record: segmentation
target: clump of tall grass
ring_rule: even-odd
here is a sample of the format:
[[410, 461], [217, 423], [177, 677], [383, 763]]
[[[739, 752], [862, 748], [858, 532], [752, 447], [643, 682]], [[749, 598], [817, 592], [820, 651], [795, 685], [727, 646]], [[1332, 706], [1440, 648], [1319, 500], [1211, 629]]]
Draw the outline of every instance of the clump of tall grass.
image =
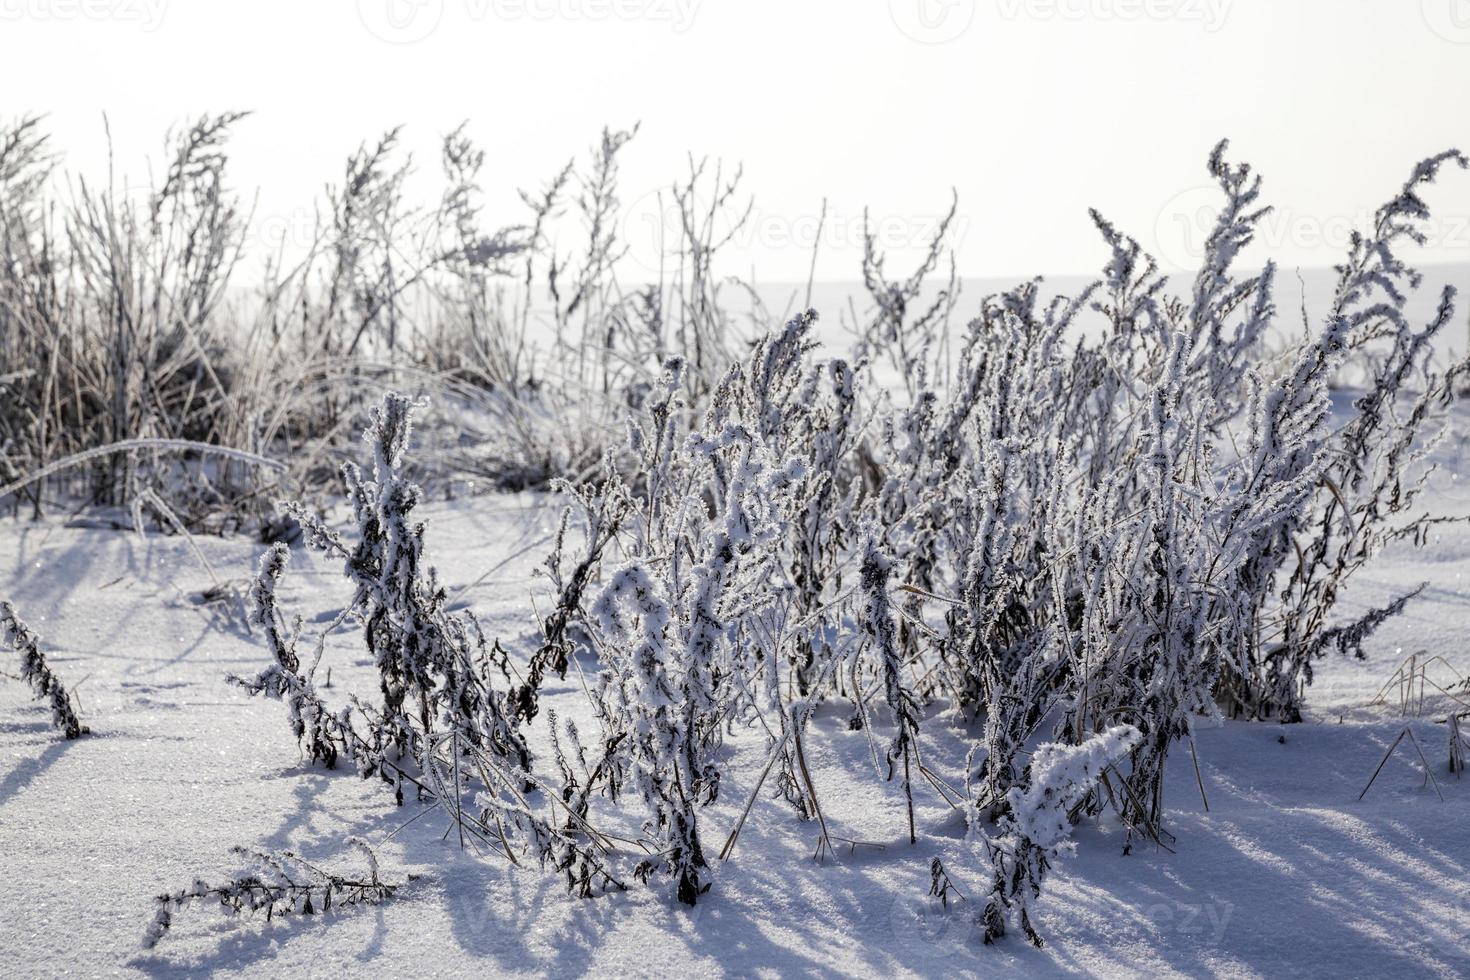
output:
[[[395, 129], [351, 152], [296, 254], [257, 255], [252, 212], [230, 182], [229, 141], [247, 113], [203, 116], [166, 140], [162, 178], [144, 185], [93, 181], [64, 171], [38, 116], [0, 124], [0, 485], [16, 509], [25, 502], [38, 516], [47, 500], [120, 506], [151, 489], [193, 530], [269, 525], [274, 497], [329, 489], [358, 415], [387, 389], [431, 394], [454, 418], [446, 449], [432, 461], [436, 469], [508, 488], [546, 487], [555, 478], [590, 474], [620, 427], [618, 411], [641, 397], [675, 346], [691, 351], [690, 385], [707, 389], [725, 365], [735, 322], [710, 266], [723, 244], [699, 203], [712, 175], [723, 203], [737, 193], [739, 181], [699, 166], [671, 189], [686, 235], [669, 245], [668, 278], [651, 284], [622, 282], [620, 157], [635, 131], [605, 131], [585, 163], [573, 159], [537, 192], [522, 194], [526, 213], [492, 224], [483, 206], [483, 154], [460, 128], [444, 136], [439, 163], [444, 192], [434, 207], [419, 207], [406, 197], [410, 164]], [[285, 464], [266, 469], [199, 450], [213, 445]]]

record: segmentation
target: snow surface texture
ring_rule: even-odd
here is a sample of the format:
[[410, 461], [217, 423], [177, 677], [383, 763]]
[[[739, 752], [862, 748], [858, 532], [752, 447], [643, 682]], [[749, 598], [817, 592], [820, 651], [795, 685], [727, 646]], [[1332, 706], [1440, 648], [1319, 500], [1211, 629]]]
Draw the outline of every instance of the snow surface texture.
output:
[[[1396, 550], [1357, 580], [1341, 611], [1347, 616], [1427, 579], [1430, 587], [1372, 640], [1369, 662], [1325, 661], [1300, 726], [1227, 722], [1198, 734], [1207, 812], [1186, 750], [1173, 753], [1165, 791], [1173, 851], [1141, 843], [1126, 857], [1117, 820], [1076, 827], [1077, 854], [1056, 863], [1034, 917], [1048, 944], [1036, 951], [1018, 933], [986, 948], [973, 899], [942, 906], [928, 897], [930, 860], [938, 855], [960, 883], [976, 875], [963, 815], [917, 793], [919, 844], [910, 846], [902, 790], [874, 774], [867, 741], [839, 706], [819, 709], [806, 742], [809, 760], [833, 833], [874, 844], [813, 862], [817, 831], [763, 793], [728, 861], [714, 859], [765, 758], [761, 737], [734, 738], [721, 799], [701, 817], [715, 885], [691, 910], [660, 889], [640, 888], [587, 900], [569, 897], [559, 877], [462, 849], [439, 817], [410, 801], [400, 809], [380, 784], [301, 764], [280, 704], [247, 696], [224, 677], [255, 672], [268, 661], [260, 638], [246, 634], [238, 607], [198, 601], [211, 580], [183, 539], [23, 519], [0, 530], [0, 596], [10, 597], [77, 698], [90, 736], [65, 742], [7, 663], [0, 681], [0, 977], [82, 974], [421, 975], [577, 974], [1166, 975], [1470, 975], [1470, 780], [1448, 774], [1443, 698], [1404, 718], [1396, 691], [1383, 706], [1368, 704], [1406, 655], [1442, 656], [1430, 679], [1470, 672], [1470, 528], [1449, 525], [1424, 551]], [[463, 594], [489, 633], [524, 655], [536, 636], [530, 596], [545, 606], [545, 583], [532, 575], [558, 519], [557, 501], [527, 494], [426, 505], [431, 555], [452, 593], [514, 553], [521, 555]], [[350, 836], [374, 842], [386, 881], [420, 876], [386, 904], [294, 920], [230, 919], [203, 905], [187, 910], [156, 949], [139, 949], [154, 894], [233, 874], [232, 845], [292, 849], [329, 867], [361, 867]], [[337, 569], [297, 550], [282, 599], [319, 631], [349, 597]], [[922, 727], [926, 762], [957, 785], [978, 730], [932, 712]], [[343, 630], [327, 647], [333, 705], [376, 681], [356, 631]], [[220, 578], [247, 578], [262, 547], [246, 540], [198, 540]], [[1450, 447], [1430, 507], [1470, 513], [1459, 447]], [[592, 729], [576, 671], [548, 680], [544, 704]], [[1444, 800], [1427, 784], [1412, 745], [1402, 742], [1363, 801], [1357, 798], [1385, 751], [1407, 724], [1429, 758]]]

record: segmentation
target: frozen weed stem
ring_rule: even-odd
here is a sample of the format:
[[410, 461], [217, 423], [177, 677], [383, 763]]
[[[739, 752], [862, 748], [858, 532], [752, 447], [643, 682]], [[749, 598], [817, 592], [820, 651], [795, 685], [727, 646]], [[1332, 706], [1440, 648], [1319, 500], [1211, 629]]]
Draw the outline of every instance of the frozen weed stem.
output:
[[14, 607], [8, 602], [0, 602], [0, 634], [7, 645], [20, 656], [20, 677], [31, 689], [36, 699], [48, 702], [51, 712], [53, 726], [68, 740], [75, 739], [91, 731], [78, 718], [73, 696], [59, 680], [42, 653], [38, 638], [19, 617]]

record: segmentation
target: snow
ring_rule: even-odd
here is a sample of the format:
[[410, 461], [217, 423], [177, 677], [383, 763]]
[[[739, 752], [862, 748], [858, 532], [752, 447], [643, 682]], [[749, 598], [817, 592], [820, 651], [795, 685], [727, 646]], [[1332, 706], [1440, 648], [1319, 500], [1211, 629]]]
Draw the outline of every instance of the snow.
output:
[[[261, 637], [247, 634], [239, 608], [197, 600], [211, 581], [184, 539], [22, 517], [0, 525], [0, 589], [39, 636], [54, 670], [77, 691], [90, 736], [64, 742], [6, 663], [0, 682], [1, 975], [232, 975], [737, 974], [1227, 975], [1453, 976], [1470, 974], [1470, 782], [1447, 773], [1443, 700], [1431, 697], [1421, 717], [1401, 717], [1399, 702], [1368, 704], [1406, 655], [1443, 656], [1430, 675], [1469, 674], [1470, 527], [1445, 525], [1423, 551], [1392, 550], [1342, 600], [1347, 616], [1427, 579], [1430, 587], [1369, 642], [1369, 661], [1324, 661], [1300, 726], [1202, 722], [1197, 737], [1206, 810], [1187, 749], [1172, 753], [1165, 794], [1172, 849], [1139, 843], [1126, 856], [1117, 819], [1076, 827], [1077, 853], [1052, 868], [1034, 918], [1048, 945], [1036, 951], [1017, 933], [984, 947], [973, 894], [984, 873], [966, 845], [964, 815], [915, 787], [919, 843], [910, 846], [902, 788], [875, 773], [868, 741], [838, 705], [819, 706], [805, 738], [807, 759], [833, 835], [863, 842], [814, 863], [818, 829], [763, 792], [728, 861], [715, 858], [766, 758], [762, 736], [735, 734], [719, 801], [700, 815], [715, 885], [691, 910], [660, 887], [576, 900], [556, 877], [463, 849], [441, 819], [410, 801], [399, 809], [382, 785], [302, 764], [280, 703], [250, 698], [224, 678], [255, 673], [269, 662]], [[555, 530], [560, 506], [550, 497], [514, 495], [426, 503], [429, 553], [452, 594], [519, 550], [525, 552], [464, 593], [489, 634], [526, 656], [537, 630], [530, 597], [545, 611], [545, 584], [532, 574]], [[386, 882], [417, 876], [389, 903], [298, 920], [229, 919], [204, 906], [188, 909], [154, 950], [139, 948], [154, 894], [233, 874], [232, 845], [291, 849], [333, 868], [361, 869], [353, 834], [375, 845]], [[280, 598], [315, 631], [329, 624], [351, 590], [336, 568], [298, 549]], [[931, 708], [921, 729], [926, 765], [960, 785], [966, 752], [981, 732]], [[373, 687], [373, 666], [352, 629], [330, 640], [318, 679], [331, 666], [330, 704]], [[197, 540], [220, 578], [247, 578], [264, 546], [242, 538]], [[543, 704], [594, 732], [576, 668], [563, 681], [550, 678]], [[1426, 781], [1412, 745], [1401, 743], [1364, 800], [1357, 798], [1390, 744], [1407, 725], [1428, 757], [1444, 801]], [[935, 855], [970, 899], [944, 909], [926, 896]], [[1470, 498], [1447, 473], [1430, 505], [1470, 513]], [[548, 760], [544, 711], [531, 730], [534, 752]], [[874, 737], [891, 739], [891, 717], [879, 715]]]

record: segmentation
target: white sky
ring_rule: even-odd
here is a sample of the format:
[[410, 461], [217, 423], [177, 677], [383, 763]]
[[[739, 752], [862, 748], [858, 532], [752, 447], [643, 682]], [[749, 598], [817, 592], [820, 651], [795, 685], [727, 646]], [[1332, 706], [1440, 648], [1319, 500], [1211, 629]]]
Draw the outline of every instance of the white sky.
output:
[[[633, 202], [679, 175], [687, 152], [743, 163], [759, 219], [737, 256], [767, 281], [805, 279], [815, 217], [826, 195], [831, 216], [817, 278], [854, 278], [860, 210], [867, 204], [895, 247], [922, 236], [957, 187], [961, 203], [960, 272], [974, 276], [1091, 271], [1103, 257], [1085, 213], [1093, 205], [1177, 264], [1187, 263], [1203, 207], [1204, 158], [1221, 135], [1265, 175], [1267, 196], [1282, 212], [1267, 228], [1271, 253], [1287, 265], [1330, 265], [1347, 228], [1393, 192], [1417, 159], [1451, 145], [1470, 147], [1470, 0], [704, 0], [0, 0], [0, 85], [7, 113], [42, 110], [71, 167], [95, 176], [106, 163], [102, 112], [111, 118], [119, 173], [143, 177], [168, 125], [209, 109], [254, 108], [234, 143], [234, 183], [260, 196], [262, 235], [304, 224], [311, 201], [358, 143], [399, 122], [429, 182], [440, 136], [464, 119], [487, 153], [493, 216], [518, 221], [514, 188], [536, 186], [609, 124], [643, 126], [625, 157], [624, 198]], [[1426, 261], [1470, 260], [1470, 173], [1455, 172], [1431, 199], [1445, 216]]]

